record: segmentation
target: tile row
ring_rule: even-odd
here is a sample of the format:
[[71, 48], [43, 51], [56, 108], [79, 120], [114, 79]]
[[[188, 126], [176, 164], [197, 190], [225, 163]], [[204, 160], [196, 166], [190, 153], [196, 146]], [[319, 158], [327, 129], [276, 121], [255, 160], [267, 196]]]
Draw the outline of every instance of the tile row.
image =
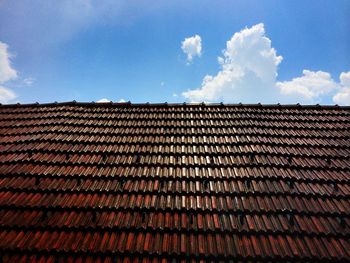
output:
[[201, 180], [206, 179], [217, 180], [246, 178], [253, 179], [262, 179], [304, 181], [316, 183], [320, 183], [324, 182], [331, 183], [349, 182], [350, 171], [344, 170], [335, 171], [329, 170], [315, 170], [313, 169], [269, 167], [219, 167], [221, 168], [213, 167], [171, 167], [151, 166], [145, 165], [141, 167], [115, 166], [90, 166], [66, 165], [68, 166], [31, 163], [0, 164], [0, 176], [17, 175], [35, 176], [72, 178], [73, 177], [108, 178], [141, 178], [182, 179], [188, 178], [189, 180], [196, 179]]
[[49, 153], [35, 152], [7, 153], [0, 154], [0, 163], [32, 162], [33, 163], [81, 165], [88, 166], [94, 165], [107, 166], [140, 166], [144, 165], [159, 166], [200, 167], [204, 168], [212, 166], [217, 167], [263, 166], [294, 167], [300, 167], [322, 169], [338, 169], [349, 170], [349, 158], [345, 159], [316, 158], [303, 156], [299, 157], [248, 154], [246, 155], [221, 155], [217, 156], [209, 155], [205, 156], [197, 155], [179, 155], [175, 153], [170, 155], [162, 154], [152, 154], [148, 153], [144, 154], [139, 153], [133, 154], [87, 154], [65, 153]]
[[281, 121], [308, 122], [313, 122], [318, 123], [323, 122], [327, 123], [332, 122], [337, 123], [341, 122], [348, 123], [350, 122], [350, 115], [343, 115], [345, 116], [338, 115], [334, 116], [330, 115], [320, 115], [316, 116], [310, 115], [291, 115], [287, 114], [281, 115], [261, 114], [255, 113], [227, 113], [223, 112], [215, 113], [201, 113], [197, 114], [187, 113], [173, 113], [169, 112], [163, 113], [156, 112], [134, 113], [123, 113], [117, 112], [101, 113], [85, 112], [87, 113], [75, 112], [63, 112], [65, 113], [60, 112], [34, 113], [28, 113], [5, 115], [0, 113], [0, 121], [17, 120], [17, 121], [38, 119], [59, 119], [63, 117], [74, 119], [81, 119], [88, 120], [92, 119], [101, 120], [114, 120], [123, 121], [127, 120], [140, 121], [178, 121], [194, 125], [202, 124], [206, 125], [205, 123], [216, 125], [215, 123], [219, 123], [237, 120], [251, 120], [272, 121], [270, 122]]
[[223, 145], [235, 145], [239, 146], [248, 145], [266, 145], [286, 147], [323, 147], [350, 148], [350, 139], [326, 138], [304, 138], [282, 137], [256, 136], [246, 135], [248, 136], [238, 135], [227, 136], [206, 134], [196, 136], [195, 134], [191, 135], [175, 136], [173, 134], [168, 136], [164, 135], [160, 136], [151, 136], [146, 133], [142, 135], [125, 136], [121, 135], [83, 135], [71, 133], [66, 134], [48, 133], [46, 134], [34, 134], [10, 136], [0, 136], [0, 144], [10, 144], [47, 142], [54, 143], [69, 143], [73, 144], [82, 143], [115, 145], [116, 144], [135, 144], [139, 143], [164, 144], [186, 144]]
[[241, 196], [232, 194], [224, 196], [206, 195], [202, 196], [198, 195], [194, 195], [144, 194], [140, 193], [138, 194], [100, 193], [88, 194], [80, 193], [30, 193], [24, 192], [0, 191], [0, 207], [7, 207], [47, 208], [68, 209], [73, 209], [77, 208], [84, 209], [127, 210], [147, 210], [194, 211], [211, 211], [226, 212], [230, 211], [237, 212], [243, 211], [249, 213], [269, 213], [294, 211], [292, 213], [308, 214], [337, 215], [350, 215], [350, 199], [344, 199], [292, 196]]
[[266, 144], [247, 144], [243, 145], [227, 144], [199, 144], [195, 144], [145, 143], [140, 142], [134, 143], [101, 144], [77, 142], [73, 144], [68, 142], [39, 142], [41, 140], [27, 143], [19, 143], [17, 142], [4, 144], [0, 149], [0, 153], [13, 152], [21, 153], [22, 152], [32, 153], [37, 152], [67, 153], [78, 154], [90, 153], [99, 154], [112, 154], [116, 155], [123, 154], [163, 154], [168, 155], [176, 153], [178, 155], [237, 155], [238, 153], [241, 155], [281, 155], [290, 157], [295, 156], [317, 157], [328, 158], [349, 158], [350, 154], [350, 148], [322, 147], [302, 146], [289, 146], [282, 145], [274, 146]]
[[[305, 130], [277, 128], [276, 127], [270, 128], [262, 127], [264, 128], [256, 127], [243, 127], [237, 126], [235, 127], [229, 127], [225, 130], [215, 129], [210, 129], [208, 135], [212, 135], [219, 134], [235, 136], [249, 135], [253, 136], [284, 137], [311, 138], [342, 138], [346, 139], [350, 137], [350, 130], [338, 130], [316, 129], [310, 129], [305, 132]], [[63, 125], [50, 125], [26, 127], [16, 127], [0, 128], [0, 136], [11, 135], [18, 135], [42, 133], [46, 134], [49, 133], [58, 133], [86, 135], [120, 135], [125, 134], [125, 131], [117, 127], [100, 127], [70, 126], [62, 124]], [[162, 134], [167, 133], [169, 129], [159, 133], [151, 133], [153, 129], [145, 129], [145, 132], [139, 128], [136, 128], [130, 132], [130, 136], [133, 134], [146, 134], [146, 133], [155, 137], [162, 137]], [[171, 130], [173, 134], [179, 134], [184, 129], [172, 128]], [[185, 131], [184, 133], [190, 133], [190, 131]], [[190, 130], [190, 128], [186, 129]]]
[[149, 179], [127, 178], [84, 178], [80, 177], [74, 178], [58, 178], [34, 176], [10, 176], [4, 177], [0, 177], [0, 190], [25, 191], [34, 193], [38, 192], [55, 193], [120, 193], [144, 193], [153, 194], [160, 193], [182, 195], [206, 195], [210, 194], [215, 195], [239, 195], [243, 196], [254, 195], [294, 195], [309, 197], [331, 197], [339, 199], [350, 199], [350, 182], [337, 183], [333, 182], [321, 183], [287, 180], [283, 179], [279, 180], [271, 180], [267, 178], [257, 180], [253, 178], [246, 178], [245, 180], [235, 178], [220, 181], [211, 179], [197, 180], [178, 179], [173, 180], [157, 179], [147, 178]]
[[60, 252], [65, 253], [69, 252], [94, 253], [116, 253], [138, 255], [151, 255], [201, 257], [216, 257], [217, 259], [242, 258], [251, 258], [294, 259], [322, 259], [326, 258], [335, 260], [344, 260], [350, 256], [350, 248], [349, 239], [338, 238], [308, 237], [302, 237], [286, 235], [245, 235], [223, 234], [188, 234], [149, 232], [128, 232], [124, 231], [118, 232], [100, 232], [52, 231], [6, 231], [0, 231], [0, 250], [7, 251], [18, 251], [29, 252], [34, 251], [51, 252]]
[[152, 128], [161, 127], [165, 129], [176, 127], [205, 128], [209, 128], [213, 127], [220, 128], [225, 128], [239, 126], [279, 128], [291, 129], [338, 129], [342, 130], [350, 128], [350, 122], [299, 122], [276, 120], [275, 121], [258, 119], [254, 120], [227, 120], [223, 121], [205, 120], [197, 120], [199, 121], [191, 120], [186, 121], [184, 120], [158, 120], [160, 121], [152, 120], [121, 120], [109, 119], [111, 120], [90, 119], [86, 120], [78, 118], [69, 118], [57, 117], [59, 118], [37, 119], [26, 119], [18, 121], [19, 120], [0, 120], [0, 127], [4, 128], [7, 127], [46, 126], [45, 125], [59, 124], [60, 125], [64, 124], [68, 125], [81, 126], [83, 125], [97, 127], [112, 127], [135, 128]]
[[331, 237], [345, 237], [350, 238], [350, 217], [304, 216], [300, 215], [280, 214], [241, 214], [195, 213], [167, 212], [113, 211], [61, 211], [39, 210], [6, 210], [4, 209], [0, 211], [0, 229], [25, 229], [58, 230], [62, 231], [69, 230], [90, 230], [92, 229], [101, 231], [109, 229], [115, 231], [130, 230], [185, 233], [233, 233], [240, 234], [244, 233], [257, 234], [282, 234]]
[[[169, 262], [174, 263], [180, 262], [181, 263], [206, 263], [204, 262], [213, 263], [217, 262], [222, 263], [228, 262], [233, 263], [239, 263], [248, 262], [252, 263], [252, 261], [247, 261], [232, 260], [218, 260], [206, 258], [204, 259], [193, 259], [182, 257], [184, 258], [168, 257], [155, 256], [139, 255], [129, 255], [129, 256], [120, 254], [107, 256], [105, 255], [101, 256], [101, 255], [94, 256], [86, 255], [76, 255], [68, 254], [64, 255], [63, 253], [56, 254], [40, 253], [4, 253], [2, 260], [3, 263], [11, 263], [15, 262], [22, 263], [58, 263], [80, 263], [84, 262], [89, 263], [165, 263]], [[256, 260], [253, 262], [261, 262]], [[1, 255], [0, 258], [1, 261]]]
[[176, 106], [163, 105], [162, 107], [149, 105], [145, 104], [137, 106], [135, 104], [128, 106], [123, 105], [119, 107], [117, 105], [111, 107], [107, 105], [68, 105], [67, 103], [64, 105], [53, 105], [49, 106], [37, 105], [32, 105], [17, 107], [10, 107], [2, 106], [0, 109], [0, 113], [6, 114], [41, 113], [65, 112], [94, 113], [118, 113], [131, 114], [135, 113], [140, 114], [150, 114], [154, 113], [159, 114], [193, 114], [197, 115], [204, 114], [221, 114], [225, 113], [232, 114], [257, 114], [264, 115], [268, 114], [277, 115], [313, 115], [320, 116], [327, 115], [346, 116], [350, 115], [349, 108], [342, 107], [334, 108], [329, 107], [301, 106], [296, 105], [289, 107], [285, 105], [262, 106], [256, 105], [220, 105], [216, 106], [206, 105], [190, 106], [192, 105], [174, 105]]

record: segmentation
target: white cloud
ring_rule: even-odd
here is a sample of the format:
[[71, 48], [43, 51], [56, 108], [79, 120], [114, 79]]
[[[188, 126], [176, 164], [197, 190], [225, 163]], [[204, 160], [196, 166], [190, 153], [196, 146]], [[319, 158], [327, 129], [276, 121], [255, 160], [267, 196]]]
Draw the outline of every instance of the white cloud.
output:
[[25, 78], [24, 77], [23, 82], [26, 86], [30, 86], [35, 82], [35, 78], [31, 77], [27, 77], [29, 78]]
[[[95, 102], [100, 103], [108, 103], [112, 101], [112, 100], [105, 98], [103, 98]], [[126, 102], [124, 99], [120, 99], [121, 100], [117, 101], [121, 103]]]
[[217, 100], [228, 101], [246, 101], [248, 98], [252, 101], [256, 101], [268, 92], [275, 92], [274, 84], [277, 76], [277, 67], [282, 60], [282, 56], [277, 56], [275, 49], [271, 47], [271, 40], [265, 36], [264, 24], [258, 24], [252, 27], [244, 29], [239, 32], [234, 34], [232, 38], [226, 43], [226, 48], [223, 52], [223, 57], [217, 58], [222, 69], [214, 76], [208, 75], [204, 77], [200, 88], [183, 92], [182, 95], [191, 101], [213, 101]]
[[335, 95], [334, 94], [333, 100], [336, 104], [343, 105], [350, 105], [350, 87], [348, 88], [344, 88]]
[[283, 95], [295, 95], [300, 97], [308, 101], [313, 101], [318, 100], [321, 96], [329, 93], [337, 88], [337, 84], [331, 77], [330, 73], [322, 71], [318, 71], [316, 72], [308, 70], [303, 70], [303, 76], [295, 78], [289, 81], [277, 82], [276, 84], [279, 89]]
[[17, 97], [15, 93], [11, 90], [5, 87], [1, 86], [0, 87], [0, 103], [7, 103], [11, 102], [11, 100], [15, 99]]
[[198, 34], [194, 36], [187, 38], [185, 38], [183, 42], [181, 47], [183, 51], [187, 56], [187, 60], [189, 63], [192, 62], [193, 58], [196, 56], [200, 57], [202, 49], [201, 38]]
[[[241, 102], [258, 103], [256, 102], [273, 103], [314, 103], [322, 101], [325, 96], [334, 95], [333, 100], [335, 103], [350, 105], [350, 72], [340, 74], [340, 83], [333, 80], [330, 73], [322, 71], [317, 71], [303, 70], [303, 75], [286, 81], [277, 81], [278, 71], [278, 66], [281, 62], [283, 58], [277, 55], [276, 50], [271, 46], [271, 41], [265, 34], [264, 24], [260, 23], [250, 28], [246, 28], [234, 34], [230, 40], [226, 42], [226, 47], [223, 51], [223, 57], [219, 57], [218, 60], [221, 68], [215, 76], [207, 75], [203, 78], [201, 87], [183, 92], [182, 95], [187, 99], [193, 102], [208, 101]], [[338, 90], [338, 94], [334, 94]]]
[[95, 102], [100, 103], [107, 103], [111, 102], [111, 100], [104, 98], [101, 99]]
[[343, 105], [350, 105], [350, 71], [348, 72], [342, 72], [340, 75], [340, 88], [338, 92], [338, 93], [333, 96], [333, 101], [338, 104]]
[[339, 78], [340, 80], [340, 84], [345, 87], [350, 87], [350, 71], [348, 72], [343, 72], [341, 73]]
[[11, 57], [8, 51], [8, 45], [0, 41], [0, 83], [3, 83], [10, 80], [17, 78], [17, 74], [16, 70], [11, 67], [10, 58]]
[[[16, 70], [11, 67], [11, 62], [10, 60], [11, 56], [9, 52], [8, 51], [8, 45], [0, 41], [0, 84], [4, 84], [6, 82], [17, 78], [17, 74]], [[15, 93], [11, 90], [10, 89], [3, 86], [0, 86], [0, 103], [8, 103], [10, 102], [17, 97]]]

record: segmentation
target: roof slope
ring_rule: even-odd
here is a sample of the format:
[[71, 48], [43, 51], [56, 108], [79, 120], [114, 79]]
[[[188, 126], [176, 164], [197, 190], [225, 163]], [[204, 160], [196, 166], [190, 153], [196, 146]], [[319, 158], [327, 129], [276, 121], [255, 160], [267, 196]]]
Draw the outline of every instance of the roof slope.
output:
[[345, 107], [301, 106], [222, 105], [114, 104], [64, 103], [60, 104], [0, 106], [0, 252], [3, 262], [34, 261], [46, 262], [81, 261], [113, 262], [117, 259], [137, 260], [207, 260], [278, 261], [282, 260], [337, 261], [350, 261], [350, 109]]

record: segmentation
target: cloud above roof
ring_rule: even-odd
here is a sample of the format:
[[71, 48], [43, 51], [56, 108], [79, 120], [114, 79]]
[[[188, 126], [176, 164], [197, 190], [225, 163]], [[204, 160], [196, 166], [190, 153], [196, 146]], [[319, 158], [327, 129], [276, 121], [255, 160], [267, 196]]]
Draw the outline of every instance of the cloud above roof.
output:
[[[7, 44], [0, 41], [0, 84], [3, 84], [9, 81], [17, 78], [17, 71], [13, 68], [12, 68], [10, 59], [11, 55], [8, 51], [8, 46]], [[16, 94], [11, 90], [1, 85], [0, 86], [0, 103], [6, 103], [16, 98]]]
[[279, 82], [275, 83], [280, 90], [282, 94], [287, 95], [293, 95], [295, 94], [310, 100], [319, 98], [320, 96], [328, 93], [333, 90], [337, 87], [337, 83], [331, 77], [330, 73], [321, 71], [314, 72], [309, 70], [303, 70], [303, 76], [295, 78], [289, 81]]
[[0, 103], [7, 103], [12, 100], [16, 98], [17, 97], [15, 93], [10, 89], [3, 86], [0, 86]]
[[333, 100], [336, 103], [340, 105], [350, 105], [350, 71], [348, 72], [342, 72], [340, 75], [340, 87], [338, 93], [334, 95]]
[[[106, 98], [102, 98], [102, 99], [95, 101], [98, 103], [109, 103], [113, 101], [111, 100]], [[118, 101], [119, 103], [126, 102], [124, 99], [121, 99]]]
[[17, 78], [17, 74], [16, 70], [11, 67], [10, 58], [11, 57], [8, 51], [8, 46], [6, 43], [0, 42], [0, 82], [1, 84], [12, 79], [13, 79]]
[[[207, 75], [203, 78], [202, 84], [200, 88], [186, 91], [181, 94], [191, 101], [217, 101], [215, 100], [229, 101], [233, 100], [238, 101], [243, 101], [245, 97], [254, 100], [253, 96], [259, 98], [261, 92], [272, 88], [277, 75], [277, 67], [283, 58], [277, 55], [275, 49], [271, 47], [271, 40], [265, 36], [264, 24], [258, 24], [250, 28], [246, 28], [241, 31], [234, 34], [230, 40], [226, 42], [226, 47], [223, 51], [223, 56], [218, 58], [221, 69], [215, 76]], [[259, 92], [257, 89], [259, 86]]]
[[246, 28], [234, 34], [231, 39], [227, 41], [222, 57], [217, 58], [221, 69], [215, 76], [207, 75], [203, 78], [201, 86], [198, 88], [188, 90], [182, 93], [183, 97], [192, 102], [207, 101], [241, 102], [250, 103], [262, 102], [269, 103], [276, 103], [276, 101], [284, 103], [296, 102], [305, 103], [318, 103], [323, 96], [339, 91], [333, 98], [334, 102], [340, 104], [350, 104], [350, 87], [349, 83], [343, 84], [350, 79], [349, 73], [342, 73], [340, 83], [335, 82], [332, 78], [330, 73], [322, 71], [318, 71], [304, 70], [302, 76], [285, 81], [277, 81], [278, 71], [278, 67], [283, 59], [272, 46], [272, 41], [266, 36], [264, 24], [260, 23], [249, 28]]
[[107, 103], [111, 102], [111, 100], [104, 98], [101, 99], [96, 101], [98, 103]]
[[199, 57], [201, 56], [202, 48], [201, 38], [199, 35], [197, 35], [187, 38], [186, 37], [182, 43], [181, 47], [183, 51], [187, 56], [187, 62], [190, 63], [191, 63], [194, 57]]

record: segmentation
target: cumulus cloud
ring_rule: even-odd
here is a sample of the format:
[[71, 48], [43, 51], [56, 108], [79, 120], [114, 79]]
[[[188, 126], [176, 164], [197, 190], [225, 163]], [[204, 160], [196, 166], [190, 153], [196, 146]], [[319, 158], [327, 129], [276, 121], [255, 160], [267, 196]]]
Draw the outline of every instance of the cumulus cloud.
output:
[[348, 88], [344, 88], [335, 95], [334, 94], [333, 100], [336, 104], [343, 105], [350, 105], [350, 87]]
[[0, 87], [0, 102], [3, 103], [7, 103], [16, 98], [17, 97], [15, 93], [11, 90], [5, 87], [1, 86]]
[[348, 72], [343, 72], [341, 73], [339, 78], [340, 80], [340, 84], [345, 87], [350, 87], [350, 71]]
[[[105, 98], [103, 98], [95, 102], [100, 103], [108, 103], [112, 101], [112, 100]], [[121, 99], [117, 102], [123, 103], [121, 102], [127, 102], [123, 99]]]
[[329, 93], [337, 88], [337, 84], [331, 77], [330, 73], [322, 71], [318, 71], [316, 72], [308, 70], [303, 70], [303, 76], [295, 78], [289, 81], [277, 82], [276, 84], [279, 89], [283, 95], [295, 95], [309, 101], [313, 101], [318, 100], [321, 96]]
[[334, 103], [342, 105], [350, 105], [350, 72], [342, 72], [339, 77], [339, 82], [333, 80], [330, 73], [322, 71], [317, 71], [303, 70], [303, 76], [295, 78], [289, 81], [277, 82], [276, 85], [280, 90], [281, 94], [286, 96], [294, 102], [296, 101], [306, 103], [313, 103], [320, 102], [323, 97], [336, 93], [332, 98]]
[[[12, 68], [10, 59], [11, 57], [10, 53], [8, 51], [8, 45], [0, 41], [0, 84], [4, 84], [6, 82], [17, 78], [17, 74], [16, 70]], [[16, 98], [16, 94], [11, 90], [10, 89], [3, 86], [0, 86], [0, 103], [7, 103]]]
[[187, 38], [182, 42], [182, 46], [181, 47], [183, 51], [187, 56], [187, 59], [188, 63], [192, 62], [193, 58], [196, 56], [200, 57], [202, 49], [201, 38], [199, 35], [197, 35]]
[[260, 23], [250, 28], [246, 28], [234, 34], [232, 38], [226, 43], [226, 49], [223, 50], [223, 57], [217, 58], [222, 69], [214, 76], [208, 75], [204, 77], [200, 88], [186, 91], [181, 94], [190, 101], [213, 101], [217, 100], [228, 101], [244, 101], [248, 99], [255, 101], [263, 96], [267, 92], [274, 92], [276, 88], [274, 84], [277, 76], [277, 67], [281, 62], [283, 58], [277, 55], [275, 50], [271, 45], [271, 40], [265, 36], [264, 24]]
[[17, 78], [17, 72], [11, 67], [10, 58], [11, 57], [8, 51], [8, 45], [2, 42], [0, 42], [0, 83], [3, 83], [10, 80]]
[[100, 103], [107, 103], [111, 102], [111, 100], [104, 98], [101, 99], [95, 102]]
[[279, 102], [284, 103], [318, 103], [326, 96], [334, 95], [332, 100], [336, 103], [350, 105], [350, 72], [347, 73], [343, 72], [340, 76], [340, 82], [333, 80], [330, 73], [322, 71], [303, 70], [302, 76], [284, 81], [277, 81], [278, 71], [278, 66], [283, 59], [272, 46], [271, 41], [265, 34], [264, 24], [260, 23], [249, 28], [246, 28], [234, 34], [231, 39], [227, 42], [222, 57], [217, 58], [221, 69], [215, 76], [207, 75], [203, 78], [201, 86], [195, 89], [191, 89], [182, 93], [185, 98], [193, 102], [207, 101], [208, 102], [214, 101], [255, 103], [259, 102], [270, 103], [275, 103]]
[[333, 96], [333, 101], [338, 104], [343, 105], [350, 105], [350, 71], [348, 72], [342, 72], [340, 75], [340, 87], [338, 93]]

